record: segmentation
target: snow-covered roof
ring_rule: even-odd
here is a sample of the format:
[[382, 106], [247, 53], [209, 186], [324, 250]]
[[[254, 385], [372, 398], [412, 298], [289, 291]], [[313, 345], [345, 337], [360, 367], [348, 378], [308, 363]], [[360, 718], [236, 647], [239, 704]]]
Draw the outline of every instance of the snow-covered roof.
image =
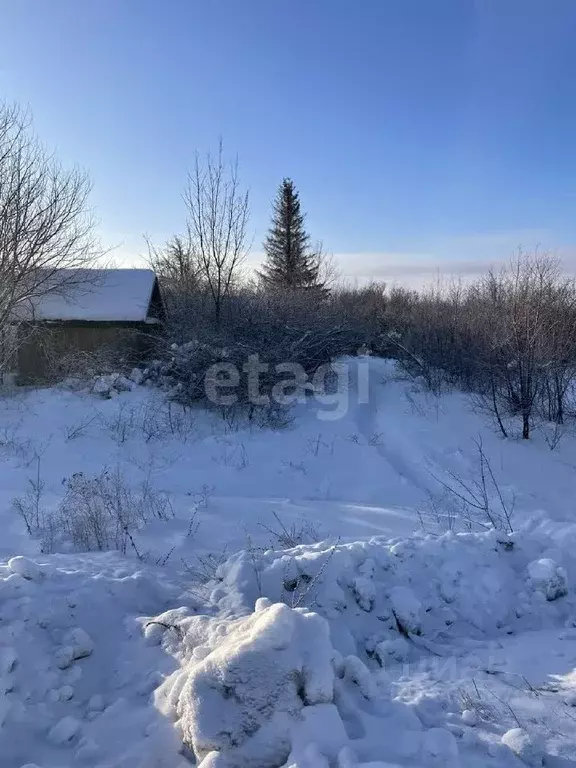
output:
[[94, 270], [63, 270], [57, 275], [59, 283], [67, 284], [65, 289], [51, 292], [30, 301], [24, 313], [29, 319], [44, 321], [145, 322], [148, 317], [150, 305], [156, 281], [155, 272], [147, 269], [96, 269]]

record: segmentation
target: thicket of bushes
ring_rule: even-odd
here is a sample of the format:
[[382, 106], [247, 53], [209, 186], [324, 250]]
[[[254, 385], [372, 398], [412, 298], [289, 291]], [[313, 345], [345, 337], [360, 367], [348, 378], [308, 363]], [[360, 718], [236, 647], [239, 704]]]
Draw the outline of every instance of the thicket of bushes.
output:
[[[574, 280], [564, 278], [556, 259], [544, 254], [520, 255], [501, 271], [491, 273], [471, 284], [439, 285], [420, 292], [374, 284], [356, 288], [337, 286], [333, 265], [320, 246], [312, 248], [297, 190], [291, 179], [283, 179], [273, 205], [271, 225], [263, 245], [265, 258], [256, 283], [247, 285], [242, 279], [242, 267], [247, 255], [248, 194], [240, 192], [236, 163], [226, 167], [220, 145], [217, 157], [197, 158], [184, 194], [187, 210], [184, 237], [174, 237], [160, 250], [150, 246], [150, 262], [162, 281], [169, 312], [168, 339], [179, 346], [169, 363], [171, 378], [180, 385], [180, 397], [189, 401], [205, 397], [204, 376], [218, 361], [229, 362], [238, 370], [254, 354], [265, 364], [299, 363], [308, 377], [335, 358], [367, 347], [376, 353], [397, 357], [411, 374], [421, 376], [432, 390], [451, 384], [476, 393], [506, 436], [508, 415], [519, 416], [523, 437], [528, 439], [536, 414], [561, 424], [571, 412], [571, 388], [576, 366], [576, 290]], [[260, 381], [265, 391], [273, 387], [277, 377], [265, 376]], [[244, 403], [251, 400], [242, 380], [237, 392]]]
[[477, 394], [483, 406], [493, 415], [503, 435], [507, 437], [506, 416], [513, 415], [520, 418], [523, 438], [527, 438], [536, 419], [544, 419], [561, 424], [574, 414], [573, 383], [576, 372], [576, 285], [573, 279], [564, 277], [558, 260], [543, 254], [520, 255], [499, 272], [492, 272], [468, 286], [452, 285], [443, 290], [433, 289], [413, 296], [401, 314], [389, 319], [398, 335], [395, 345], [405, 367], [424, 376], [430, 388], [437, 389], [446, 384], [460, 387]]
[[[573, 415], [572, 384], [576, 371], [576, 286], [574, 280], [563, 276], [560, 263], [546, 254], [521, 254], [501, 271], [492, 271], [471, 284], [439, 284], [419, 292], [375, 283], [362, 287], [334, 287], [322, 297], [301, 292], [269, 292], [256, 285], [236, 286], [221, 308], [218, 326], [211, 322], [210, 301], [199, 284], [193, 288], [168, 279], [163, 286], [168, 309], [167, 346], [164, 356], [174, 381], [180, 382], [183, 401], [199, 400], [205, 396], [204, 376], [214, 362], [229, 362], [241, 369], [252, 354], [271, 366], [270, 374], [260, 375], [261, 391], [269, 391], [278, 379], [272, 368], [279, 363], [300, 363], [308, 376], [337, 357], [368, 348], [373, 353], [397, 358], [410, 374], [419, 377], [434, 391], [453, 386], [475, 393], [506, 436], [509, 415], [520, 418], [523, 438], [528, 438], [536, 417], [560, 424]], [[240, 402], [248, 401], [248, 393], [242, 379], [236, 389]], [[169, 345], [180, 344], [176, 352]]]

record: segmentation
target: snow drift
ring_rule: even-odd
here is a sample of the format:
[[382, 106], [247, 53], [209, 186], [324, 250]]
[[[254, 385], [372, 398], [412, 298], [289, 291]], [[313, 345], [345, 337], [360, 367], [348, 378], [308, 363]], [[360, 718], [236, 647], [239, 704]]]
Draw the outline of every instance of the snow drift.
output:
[[[518, 743], [509, 735], [495, 745], [488, 739], [481, 749], [474, 734], [461, 738], [483, 719], [462, 704], [458, 724], [450, 723], [419, 694], [412, 702], [397, 696], [398, 679], [423, 670], [411, 664], [423, 659], [461, 657], [461, 668], [476, 664], [488, 675], [493, 673], [488, 663], [466, 658], [485, 641], [574, 624], [573, 558], [538, 531], [505, 536], [491, 532], [385, 541], [380, 539], [332, 545], [325, 543], [281, 551], [240, 551], [219, 568], [217, 581], [211, 584], [211, 604], [218, 614], [197, 616], [185, 608], [166, 612], [146, 625], [146, 635], [180, 660], [181, 668], [167, 679], [155, 694], [159, 710], [175, 721], [179, 733], [204, 768], [260, 768], [375, 765], [447, 766], [482, 765], [489, 752], [511, 756]], [[532, 744], [529, 732], [523, 732], [523, 742]], [[377, 755], [388, 762], [367, 763]]]
[[481, 638], [560, 625], [574, 615], [574, 595], [569, 593], [569, 575], [575, 572], [574, 556], [569, 548], [562, 549], [539, 531], [525, 531], [510, 535], [491, 531], [484, 533], [447, 533], [438, 537], [430, 535], [388, 540], [380, 538], [333, 545], [326, 543], [303, 546], [287, 551], [240, 551], [221, 566], [211, 594], [212, 601], [227, 615], [249, 610], [260, 596], [298, 606], [310, 606], [329, 620], [333, 642], [340, 652], [375, 655], [382, 665], [389, 652], [399, 660], [416, 653], [424, 640], [452, 644], [459, 638]]

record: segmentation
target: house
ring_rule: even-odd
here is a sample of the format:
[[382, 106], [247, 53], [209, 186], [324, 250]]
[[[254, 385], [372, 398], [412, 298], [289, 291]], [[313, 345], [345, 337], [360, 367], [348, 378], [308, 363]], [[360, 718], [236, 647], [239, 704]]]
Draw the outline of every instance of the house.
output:
[[148, 354], [154, 346], [165, 317], [165, 310], [155, 272], [147, 269], [95, 269], [91, 270], [61, 270], [56, 275], [59, 288], [32, 299], [19, 307], [17, 328], [18, 340], [12, 366], [13, 372], [20, 383], [46, 380], [56, 375], [70, 373], [72, 361], [112, 353], [119, 356], [128, 364], [136, 363]]

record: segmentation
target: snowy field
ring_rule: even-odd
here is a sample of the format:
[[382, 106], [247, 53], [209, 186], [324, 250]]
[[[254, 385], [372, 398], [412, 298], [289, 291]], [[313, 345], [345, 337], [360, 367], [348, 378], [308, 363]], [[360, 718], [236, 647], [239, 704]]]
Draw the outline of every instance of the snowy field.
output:
[[[0, 767], [201, 768], [390, 768], [576, 766], [576, 438], [567, 430], [555, 447], [551, 427], [543, 424], [530, 441], [504, 440], [466, 394], [431, 396], [399, 377], [391, 362], [361, 358], [344, 362], [353, 370], [349, 389], [295, 406], [288, 424], [277, 430], [200, 409], [185, 411], [168, 404], [162, 391], [139, 385], [110, 399], [88, 391], [56, 388], [3, 393], [0, 402]], [[139, 509], [123, 555], [117, 552], [78, 553], [52, 520], [62, 520], [62, 501], [70, 489], [103, 487], [123, 492]], [[487, 509], [501, 530], [489, 530], [486, 515], [461, 501], [481, 492], [484, 467]], [[20, 510], [44, 521], [43, 535], [29, 535]]]

